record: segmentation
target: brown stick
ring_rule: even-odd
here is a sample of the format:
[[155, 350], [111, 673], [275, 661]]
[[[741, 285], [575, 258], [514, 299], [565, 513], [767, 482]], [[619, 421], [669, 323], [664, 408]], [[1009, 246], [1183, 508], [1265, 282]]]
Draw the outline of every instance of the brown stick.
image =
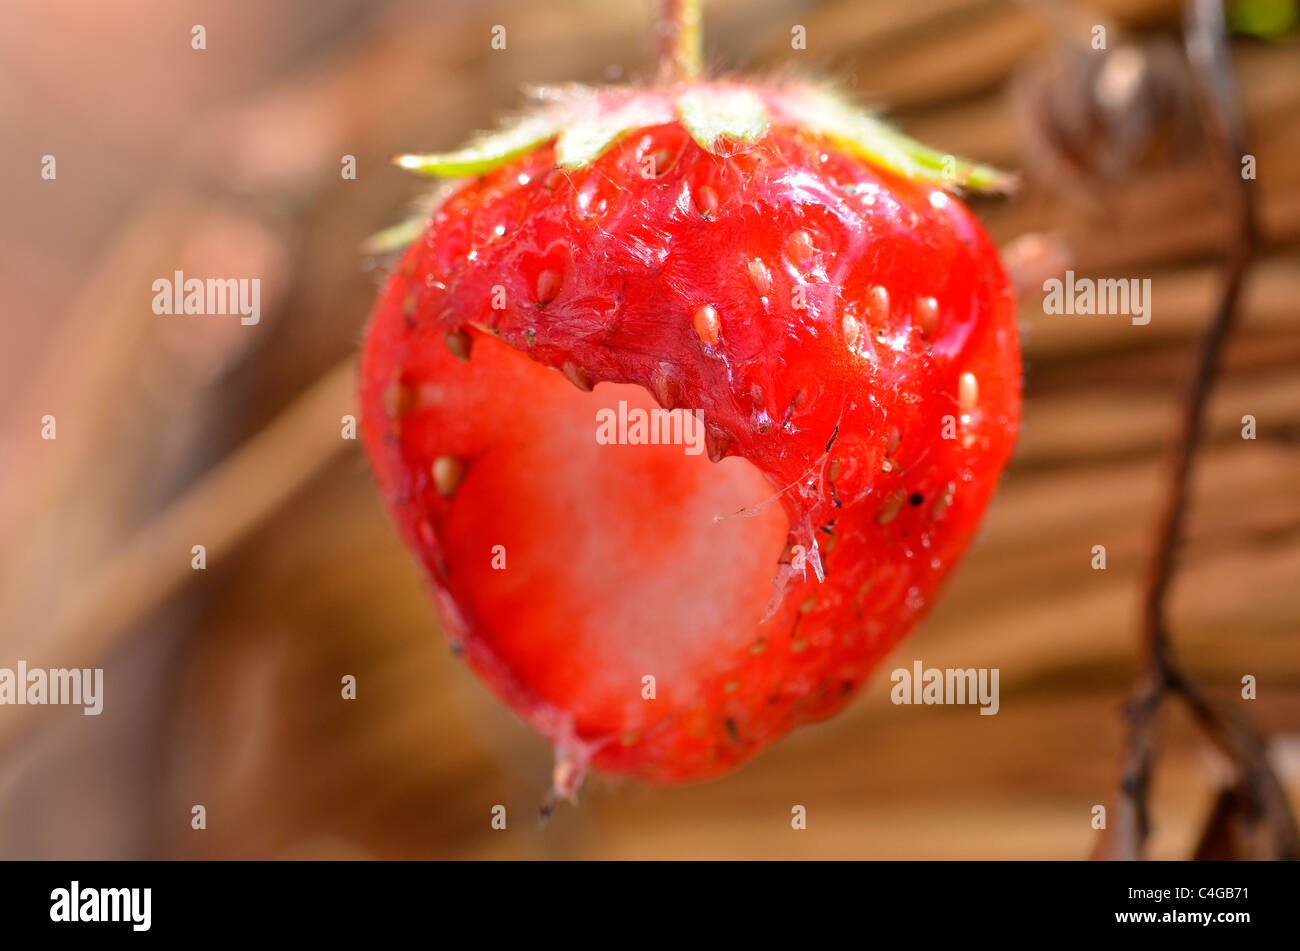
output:
[[[171, 594], [203, 574], [191, 569], [191, 545], [203, 544], [211, 561], [229, 555], [241, 541], [326, 466], [354, 444], [340, 437], [340, 416], [352, 409], [355, 362], [350, 358], [329, 370], [261, 431], [202, 478], [179, 499], [140, 530], [96, 574], [78, 586], [75, 595], [57, 606], [40, 630], [24, 631], [23, 643], [6, 645], [38, 667], [94, 667]], [[18, 734], [34, 707], [16, 705], [0, 722], [0, 748]]]
[[1242, 284], [1260, 243], [1255, 198], [1250, 182], [1241, 176], [1239, 163], [1247, 151], [1244, 124], [1231, 72], [1221, 0], [1187, 0], [1185, 11], [1186, 46], [1195, 81], [1198, 103], [1210, 145], [1220, 165], [1235, 222], [1234, 235], [1225, 257], [1223, 285], [1216, 311], [1205, 333], [1183, 405], [1163, 507], [1156, 525], [1156, 539], [1145, 588], [1142, 639], [1142, 673], [1128, 709], [1129, 742], [1120, 794], [1121, 807], [1116, 839], [1106, 857], [1141, 858], [1150, 827], [1149, 789], [1160, 709], [1167, 695], [1176, 696], [1186, 703], [1203, 732], [1231, 759], [1240, 774], [1247, 806], [1269, 833], [1274, 858], [1300, 858], [1300, 838], [1282, 786], [1269, 763], [1265, 740], [1245, 716], [1221, 714], [1174, 663], [1169, 635], [1167, 605], [1179, 545], [1183, 541], [1190, 477], [1202, 439], [1207, 402], [1218, 374], [1223, 346], [1234, 325]]

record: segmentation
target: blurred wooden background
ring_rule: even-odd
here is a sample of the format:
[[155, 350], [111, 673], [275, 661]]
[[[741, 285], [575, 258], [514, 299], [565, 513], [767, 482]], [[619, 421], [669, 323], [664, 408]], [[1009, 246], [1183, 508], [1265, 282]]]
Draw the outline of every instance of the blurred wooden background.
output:
[[[1047, 317], [1033, 296], [1022, 307], [1027, 412], [1019, 451], [974, 547], [935, 610], [846, 714], [795, 734], [738, 772], [708, 784], [665, 789], [596, 778], [542, 830], [534, 816], [549, 779], [550, 750], [469, 676], [440, 636], [418, 574], [382, 511], [357, 445], [339, 438], [339, 418], [352, 410], [348, 367], [382, 272], [364, 268], [359, 242], [400, 215], [418, 186], [385, 162], [396, 151], [448, 148], [518, 104], [521, 83], [633, 79], [650, 73], [649, 3], [287, 0], [283, 3], [9, 0], [0, 16], [0, 172], [6, 213], [0, 220], [6, 344], [0, 357], [0, 662], [107, 667], [105, 713], [0, 706], [0, 857], [1085, 857], [1095, 844], [1091, 806], [1112, 801], [1124, 741], [1120, 708], [1132, 681], [1140, 576], [1178, 393], [1214, 299], [1224, 224], [1212, 171], [1194, 139], [1144, 157], [1124, 176], [1089, 193], [1042, 171], [1023, 94], [1106, 23], [1111, 44], [1177, 39], [1178, 3], [1164, 0], [1098, 0], [1075, 7], [986, 0], [709, 0], [705, 40], [716, 67], [837, 76], [927, 142], [1030, 173], [1020, 197], [976, 204], [1000, 243], [1037, 231], [1061, 234], [1079, 274], [1153, 279], [1153, 321]], [[1223, 704], [1236, 704], [1243, 674], [1259, 678], [1250, 712], [1272, 735], [1277, 768], [1300, 801], [1300, 198], [1300, 39], [1236, 40], [1233, 54], [1254, 144], [1267, 249], [1251, 276], [1201, 468], [1173, 609], [1180, 657]], [[1179, 715], [1169, 718], [1156, 780], [1153, 856], [1187, 857], [1226, 767]], [[262, 324], [159, 318], [151, 314], [151, 282], [180, 268], [190, 275], [261, 275]], [[928, 666], [999, 666], [1002, 711], [890, 705], [887, 670], [919, 658]], [[208, 570], [189, 570], [192, 544], [208, 545]], [[358, 677], [358, 700], [340, 700], [342, 675]], [[41, 441], [39, 419], [57, 416], [58, 440]], [[790, 830], [791, 805], [807, 807], [807, 831]], [[507, 25], [507, 50], [490, 49], [491, 25]], [[808, 50], [790, 50], [791, 25], [806, 26]], [[1258, 440], [1239, 438], [1243, 414], [1258, 418]], [[494, 804], [508, 807], [508, 830], [489, 828]], [[45, 153], [57, 156], [57, 181], [39, 179]], [[357, 156], [357, 180], [339, 178], [342, 155]], [[207, 50], [190, 49], [191, 25], [207, 27]], [[1107, 546], [1108, 570], [1089, 568], [1095, 544]], [[190, 829], [193, 804], [207, 807], [207, 830]]]

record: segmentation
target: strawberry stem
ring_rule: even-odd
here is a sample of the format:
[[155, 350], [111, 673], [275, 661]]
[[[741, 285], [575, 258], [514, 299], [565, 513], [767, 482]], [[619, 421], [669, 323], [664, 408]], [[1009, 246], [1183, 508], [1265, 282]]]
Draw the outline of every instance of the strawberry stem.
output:
[[661, 40], [659, 59], [660, 77], [662, 82], [685, 82], [697, 79], [702, 72], [702, 0], [661, 0], [661, 10], [659, 28]]

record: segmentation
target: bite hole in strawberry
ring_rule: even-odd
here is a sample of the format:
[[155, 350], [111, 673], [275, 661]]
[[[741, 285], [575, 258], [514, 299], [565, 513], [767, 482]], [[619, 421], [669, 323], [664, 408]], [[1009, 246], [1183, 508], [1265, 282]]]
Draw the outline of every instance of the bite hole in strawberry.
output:
[[[712, 463], [704, 452], [702, 423], [685, 407], [672, 420], [646, 391], [634, 385], [602, 383], [589, 394], [495, 338], [476, 332], [470, 362], [434, 350], [437, 366], [421, 366], [421, 373], [440, 382], [401, 418], [402, 463], [407, 472], [431, 471], [430, 485], [412, 482], [410, 505], [433, 523], [445, 572], [438, 579], [476, 634], [477, 647], [514, 672], [516, 687], [526, 684], [533, 703], [567, 710], [579, 735], [591, 739], [647, 729], [671, 711], [692, 703], [700, 685], [730, 667], [753, 643], [789, 527], [780, 505], [744, 518], [726, 517], [771, 495], [773, 488], [750, 463], [735, 457]], [[438, 478], [448, 459], [456, 459], [453, 484]], [[655, 677], [656, 696], [642, 698], [645, 676]]]

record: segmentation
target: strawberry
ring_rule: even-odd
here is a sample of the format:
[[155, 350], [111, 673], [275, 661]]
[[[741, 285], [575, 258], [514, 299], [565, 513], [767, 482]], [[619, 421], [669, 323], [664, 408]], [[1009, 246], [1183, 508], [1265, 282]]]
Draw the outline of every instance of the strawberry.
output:
[[[796, 726], [838, 712], [922, 614], [968, 542], [1012, 448], [1019, 412], [1019, 368], [1012, 295], [990, 238], [949, 188], [992, 188], [1004, 183], [993, 171], [927, 150], [816, 85], [755, 86], [684, 78], [647, 88], [548, 91], [537, 113], [454, 154], [400, 158], [413, 171], [469, 178], [436, 207], [380, 295], [364, 344], [359, 383], [365, 444], [390, 512], [429, 576], [445, 631], [482, 680], [557, 746], [556, 792], [571, 796], [588, 765], [664, 783], [713, 776], [735, 766]], [[596, 437], [602, 410], [698, 412], [707, 453], [672, 444], [604, 445]]]

